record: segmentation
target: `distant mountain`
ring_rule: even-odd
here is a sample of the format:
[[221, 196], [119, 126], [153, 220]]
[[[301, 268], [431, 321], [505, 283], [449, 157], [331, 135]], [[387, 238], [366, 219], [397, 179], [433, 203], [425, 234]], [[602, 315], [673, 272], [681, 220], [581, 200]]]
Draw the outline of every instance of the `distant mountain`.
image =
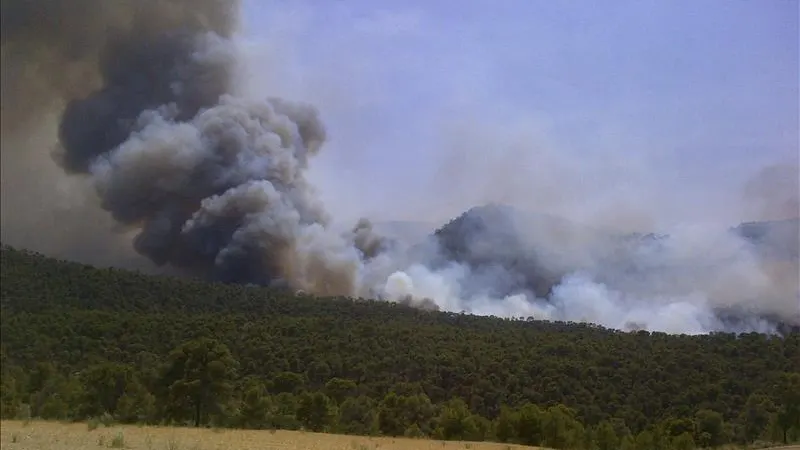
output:
[[800, 258], [800, 218], [791, 219], [743, 223], [730, 230], [745, 238], [755, 246], [762, 255], [778, 260], [795, 260]]
[[[648, 284], [666, 276], [685, 280], [704, 276], [693, 267], [674, 266], [671, 259], [651, 258], [669, 243], [670, 236], [651, 233], [630, 233], [618, 235], [564, 219], [543, 214], [527, 213], [504, 204], [490, 204], [472, 208], [438, 229], [432, 235], [440, 250], [435, 264], [444, 264], [448, 261], [455, 261], [470, 267], [472, 286], [467, 286], [469, 293], [482, 293], [503, 296], [525, 289], [542, 298], [547, 297], [565, 275], [582, 270], [590, 270], [599, 282], [613, 281], [621, 275], [629, 286], [635, 286], [648, 291]], [[768, 270], [782, 271], [784, 280], [793, 280], [786, 273], [797, 271], [800, 235], [800, 219], [778, 221], [743, 223], [729, 230], [745, 238], [764, 259]], [[492, 286], [493, 292], [478, 292], [486, 286]], [[492, 277], [488, 284], [485, 277]]]
[[[539, 296], [546, 296], [567, 272], [550, 264], [553, 255], [545, 247], [536, 245], [532, 239], [539, 231], [551, 236], [555, 234], [567, 235], [577, 228], [576, 224], [552, 216], [523, 213], [512, 207], [501, 204], [489, 204], [470, 209], [434, 232], [433, 239], [439, 247], [438, 263], [443, 264], [450, 261], [466, 264], [472, 272], [473, 286], [465, 286], [466, 290], [475, 293], [501, 296], [527, 289]], [[475, 292], [486, 286], [492, 286], [495, 292]], [[492, 283], [481, 282], [485, 277], [492, 277]], [[548, 257], [548, 265], [542, 262]]]

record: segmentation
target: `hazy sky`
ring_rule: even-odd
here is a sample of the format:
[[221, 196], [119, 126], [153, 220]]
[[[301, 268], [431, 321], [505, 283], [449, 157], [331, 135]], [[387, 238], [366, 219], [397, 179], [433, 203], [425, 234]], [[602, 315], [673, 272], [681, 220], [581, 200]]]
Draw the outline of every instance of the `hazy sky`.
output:
[[798, 42], [798, 4], [797, 0], [610, 1], [490, 0], [376, 2], [359, 0], [328, 2], [316, 1], [245, 0], [245, 33], [250, 43], [250, 68], [242, 89], [313, 102], [320, 108], [331, 138], [326, 150], [315, 162], [312, 175], [330, 209], [348, 218], [362, 214], [393, 219], [405, 218], [439, 220], [479, 202], [506, 201], [532, 210], [568, 215], [585, 220], [631, 220], [638, 224], [710, 219], [733, 220], [744, 215], [740, 204], [742, 184], [766, 165], [798, 162]]

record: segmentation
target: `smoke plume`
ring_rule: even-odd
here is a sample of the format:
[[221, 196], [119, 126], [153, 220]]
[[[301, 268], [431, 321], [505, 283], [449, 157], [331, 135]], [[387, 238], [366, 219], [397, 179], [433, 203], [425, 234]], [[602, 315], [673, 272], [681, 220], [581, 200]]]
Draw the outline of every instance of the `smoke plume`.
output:
[[[273, 98], [258, 101], [230, 96], [237, 59], [236, 49], [230, 39], [238, 7], [237, 2], [141, 1], [109, 3], [26, 2], [4, 3], [4, 56], [8, 46], [13, 65], [14, 52], [42, 52], [41, 60], [21, 61], [39, 72], [44, 91], [38, 91], [19, 78], [7, 89], [14, 92], [2, 108], [14, 113], [8, 126], [24, 126], [36, 113], [57, 98], [66, 102], [58, 128], [60, 150], [56, 156], [65, 172], [88, 175], [103, 207], [120, 226], [136, 230], [133, 248], [159, 266], [166, 265], [215, 280], [264, 284], [283, 283], [318, 294], [354, 295], [362, 261], [377, 248], [376, 239], [369, 236], [369, 223], [359, 223], [351, 238], [331, 232], [327, 216], [304, 175], [310, 158], [319, 151], [326, 137], [324, 128], [313, 106]], [[97, 81], [85, 86], [54, 82], [51, 69], [71, 64], [82, 65]], [[39, 97], [25, 109], [16, 108], [27, 100], [26, 91], [38, 92]], [[40, 36], [36, 26], [49, 27]]]
[[[124, 125], [112, 121], [136, 119], [137, 108], [145, 108], [164, 100], [183, 101], [183, 107], [196, 108], [200, 106], [188, 98], [196, 93], [174, 94], [166, 91], [170, 77], [188, 78], [188, 73], [171, 75], [167, 71], [192, 70], [185, 54], [181, 60], [170, 61], [170, 51], [182, 51], [175, 46], [186, 46], [191, 35], [206, 32], [229, 37], [237, 25], [238, 2], [221, 0], [122, 0], [110, 2], [91, 0], [4, 0], [1, 5], [0, 58], [2, 64], [0, 115], [0, 151], [2, 176], [1, 227], [3, 242], [38, 250], [54, 256], [70, 258], [92, 263], [147, 269], [151, 266], [129, 249], [130, 233], [119, 229], [94, 201], [92, 181], [81, 177], [64, 177], [62, 169], [54, 163], [54, 155], [70, 171], [86, 172], [92, 155], [105, 151], [123, 139]], [[213, 99], [214, 89], [224, 89], [225, 79], [195, 81], [190, 88], [207, 88], [204, 99]], [[143, 72], [126, 72], [136, 64], [148, 66], [151, 62], [171, 67], [148, 67]], [[66, 147], [58, 145], [59, 122], [63, 122], [61, 129]], [[163, 48], [154, 47], [159, 40], [172, 42]]]
[[[376, 297], [432, 309], [591, 322], [619, 328], [644, 328], [678, 332], [704, 332], [723, 329], [771, 331], [774, 325], [763, 317], [774, 316], [795, 320], [797, 309], [796, 255], [785, 264], [768, 261], [755, 244], [732, 232], [700, 229], [674, 230], [669, 239], [615, 234], [561, 222], [520, 220], [513, 211], [495, 211], [478, 220], [482, 226], [448, 224], [427, 242], [411, 247], [379, 237], [365, 219], [343, 232], [337, 229], [308, 178], [309, 163], [323, 150], [328, 134], [314, 105], [273, 97], [252, 99], [235, 86], [243, 58], [235, 39], [239, 2], [218, 0], [120, 0], [109, 2], [86, 0], [16, 0], [2, 2], [2, 240], [60, 256], [138, 268], [147, 260], [161, 268], [217, 281], [288, 287], [314, 294]], [[537, 194], [555, 201], [585, 196], [582, 191], [570, 192], [560, 180], [578, 177], [543, 164]], [[747, 193], [758, 201], [786, 188], [755, 180]], [[796, 208], [796, 197], [781, 201], [769, 211]], [[730, 321], [725, 314], [753, 319]], [[503, 166], [516, 171], [519, 160]], [[496, 171], [495, 178], [517, 179]]]
[[694, 225], [676, 228], [668, 235], [611, 232], [545, 215], [525, 213], [505, 205], [490, 204], [472, 209], [438, 230], [434, 239], [420, 246], [416, 260], [426, 262], [392, 274], [387, 282], [385, 292], [388, 297], [422, 305], [432, 299], [443, 309], [493, 315], [594, 323], [625, 330], [645, 329], [679, 333], [702, 333], [719, 330], [773, 332], [778, 328], [777, 323], [800, 325], [798, 254], [800, 235], [800, 220], [751, 223], [729, 230]]

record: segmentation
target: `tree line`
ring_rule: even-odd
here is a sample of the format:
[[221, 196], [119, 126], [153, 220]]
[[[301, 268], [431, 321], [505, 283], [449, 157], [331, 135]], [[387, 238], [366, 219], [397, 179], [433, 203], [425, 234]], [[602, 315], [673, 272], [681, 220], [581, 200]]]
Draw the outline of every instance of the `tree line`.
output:
[[79, 265], [5, 247], [2, 251], [0, 321], [2, 370], [0, 402], [2, 416], [84, 420], [105, 416], [116, 421], [228, 427], [302, 429], [343, 433], [515, 442], [559, 448], [665, 449], [707, 447], [764, 440], [790, 442], [800, 439], [800, 335], [793, 331], [783, 336], [721, 334], [683, 336], [644, 332], [626, 333], [591, 325], [475, 316], [419, 310], [395, 304], [344, 298], [320, 299], [267, 289], [216, 284]]

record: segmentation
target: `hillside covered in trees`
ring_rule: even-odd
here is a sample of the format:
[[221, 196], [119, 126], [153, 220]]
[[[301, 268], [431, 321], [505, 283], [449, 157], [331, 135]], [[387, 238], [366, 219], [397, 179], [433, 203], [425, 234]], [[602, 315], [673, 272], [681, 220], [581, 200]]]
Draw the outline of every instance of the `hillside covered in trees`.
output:
[[359, 434], [432, 436], [440, 438], [516, 442], [560, 448], [609, 449], [656, 449], [712, 447], [731, 442], [800, 440], [800, 334], [795, 331], [780, 337], [760, 334], [672, 335], [642, 331], [627, 333], [586, 324], [505, 319], [420, 310], [392, 303], [341, 298], [316, 298], [261, 288], [150, 276], [114, 269], [97, 269], [3, 246], [0, 291], [2, 389], [0, 401], [4, 418], [25, 416], [81, 420], [104, 416], [120, 421], [267, 428], [307, 429]]

